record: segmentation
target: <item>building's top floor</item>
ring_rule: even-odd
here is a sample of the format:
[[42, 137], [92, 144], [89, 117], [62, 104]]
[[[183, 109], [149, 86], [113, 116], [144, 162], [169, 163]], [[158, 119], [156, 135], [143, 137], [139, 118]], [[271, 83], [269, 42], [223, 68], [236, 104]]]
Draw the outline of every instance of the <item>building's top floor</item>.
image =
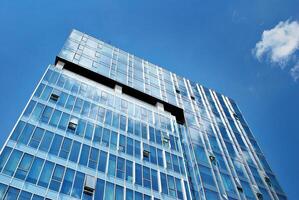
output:
[[70, 35], [61, 51], [57, 57], [55, 62], [62, 61], [66, 63], [65, 67], [72, 71], [83, 73], [90, 78], [102, 82], [113, 87], [117, 84], [125, 87], [128, 93], [138, 96], [142, 96], [142, 100], [148, 100], [148, 102], [161, 102], [167, 110], [177, 116], [181, 115], [183, 120], [182, 109], [186, 103], [185, 102], [197, 101], [198, 95], [196, 95], [201, 85], [173, 73], [163, 68], [153, 64], [145, 60], [135, 56], [95, 38], [76, 30], [73, 30]]

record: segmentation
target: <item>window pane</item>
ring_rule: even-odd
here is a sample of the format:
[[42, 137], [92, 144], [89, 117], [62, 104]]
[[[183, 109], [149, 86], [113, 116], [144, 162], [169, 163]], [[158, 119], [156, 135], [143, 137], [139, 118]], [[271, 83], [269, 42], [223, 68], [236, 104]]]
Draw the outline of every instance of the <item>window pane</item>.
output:
[[25, 125], [25, 122], [21, 121], [19, 121], [10, 138], [12, 140], [17, 141], [17, 140]]
[[97, 181], [95, 193], [95, 198], [93, 199], [97, 200], [101, 200], [103, 199], [104, 191], [105, 182], [103, 180], [99, 179], [97, 179]]
[[26, 181], [30, 182], [34, 184], [36, 183], [42, 168], [44, 160], [41, 159], [36, 157], [34, 160], [29, 173], [26, 179]]
[[33, 156], [28, 154], [24, 154], [22, 159], [20, 163], [16, 172], [15, 177], [20, 179], [24, 180], [28, 172], [30, 167], [33, 160]]
[[26, 146], [28, 142], [31, 137], [32, 132], [34, 128], [34, 126], [32, 125], [27, 123], [23, 130], [23, 131], [18, 140], [20, 141], [18, 142], [25, 144]]
[[54, 164], [52, 162], [46, 161], [39, 179], [38, 184], [39, 185], [43, 187], [48, 187], [49, 183], [52, 173], [54, 166]]
[[39, 147], [39, 149], [43, 151], [48, 152], [50, 146], [53, 138], [54, 137], [54, 133], [50, 132], [51, 131], [46, 131]]
[[65, 174], [63, 183], [61, 188], [61, 192], [68, 195], [70, 194], [71, 190], [74, 177], [75, 171], [71, 169], [67, 169]]
[[52, 143], [50, 150], [50, 151], [49, 153], [54, 155], [58, 155], [59, 150], [62, 142], [63, 137], [59, 135], [55, 135], [55, 136]]
[[116, 185], [116, 187], [115, 191], [116, 189], [115, 193], [116, 195], [115, 200], [123, 200], [123, 187], [122, 187], [118, 185]]
[[74, 162], [77, 163], [79, 155], [80, 147], [81, 149], [81, 144], [79, 142], [75, 141], [74, 140], [72, 147], [70, 155], [69, 160]]
[[89, 157], [90, 147], [84, 144], [82, 148], [81, 155], [80, 154], [80, 159], [79, 163], [82, 165], [87, 166], [87, 162]]
[[3, 150], [1, 155], [0, 158], [0, 170], [1, 172], [3, 168], [12, 150], [12, 148], [6, 146]]
[[103, 151], [101, 151], [99, 161], [98, 170], [105, 173], [106, 169], [107, 155], [107, 153]]
[[108, 171], [108, 175], [113, 176], [115, 176], [116, 162], [116, 156], [115, 156], [111, 154], [109, 156], [109, 163], [108, 161], [109, 166]]
[[105, 200], [114, 200], [114, 184], [110, 183], [111, 182], [106, 182], [105, 195]]
[[73, 197], [78, 198], [80, 199], [82, 194], [84, 180], [84, 176], [85, 177], [83, 173], [79, 172], [77, 172], [76, 175], [73, 187], [72, 194]]
[[3, 173], [4, 173], [11, 176], [13, 175], [20, 160], [22, 155], [22, 152], [18, 151], [19, 150], [14, 150], [11, 155], [6, 164], [5, 168], [3, 169]]

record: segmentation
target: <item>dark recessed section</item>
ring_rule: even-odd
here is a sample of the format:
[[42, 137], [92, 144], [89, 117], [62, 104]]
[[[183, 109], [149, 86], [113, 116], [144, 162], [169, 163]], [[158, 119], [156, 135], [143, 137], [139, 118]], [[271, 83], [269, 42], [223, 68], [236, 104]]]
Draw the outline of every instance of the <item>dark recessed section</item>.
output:
[[56, 63], [61, 60], [64, 64], [65, 62], [64, 69], [65, 69], [80, 75], [104, 85], [109, 86], [107, 87], [114, 88], [116, 84], [122, 87], [122, 92], [128, 95], [145, 102], [150, 104], [154, 106], [159, 102], [163, 104], [164, 108], [164, 110], [169, 112], [174, 116], [175, 116], [178, 123], [180, 124], [184, 124], [185, 122], [184, 114], [183, 109], [168, 103], [152, 96], [140, 91], [128, 86], [111, 79], [88, 69], [73, 63], [59, 57], [56, 57], [55, 63]]

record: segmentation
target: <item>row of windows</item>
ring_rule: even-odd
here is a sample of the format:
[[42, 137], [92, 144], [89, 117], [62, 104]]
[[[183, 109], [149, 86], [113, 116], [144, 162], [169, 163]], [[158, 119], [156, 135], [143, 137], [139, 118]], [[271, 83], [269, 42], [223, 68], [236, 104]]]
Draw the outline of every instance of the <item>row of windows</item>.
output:
[[[20, 121], [17, 125], [10, 139], [29, 146], [62, 158], [77, 163], [80, 150], [82, 147], [82, 154], [84, 151], [85, 155], [81, 155], [82, 160], [78, 160], [80, 164], [96, 169], [97, 161], [99, 150], [97, 149], [68, 138], [54, 133], [35, 126], [31, 124]], [[112, 149], [116, 150], [118, 144], [119, 151], [140, 159], [141, 153], [140, 142], [124, 135], [120, 134], [119, 139], [119, 143], [117, 142], [118, 138], [118, 134], [117, 133], [104, 128], [103, 131], [103, 136], [95, 137], [94, 142], [100, 142], [100, 138], [102, 137], [102, 144]], [[163, 151], [147, 144], [143, 143], [143, 160], [164, 167], [163, 155]], [[183, 161], [181, 157], [165, 152], [165, 158], [167, 161], [167, 169], [173, 170], [178, 173], [185, 174]], [[94, 162], [83, 161], [89, 158]], [[102, 127], [97, 127], [101, 130], [96, 131], [102, 131]]]
[[[35, 95], [37, 97], [41, 96], [41, 99], [55, 103], [60, 106], [64, 107], [69, 110], [73, 110], [76, 114], [80, 114], [81, 116], [88, 117], [96, 121], [123, 131], [127, 131], [129, 133], [133, 133], [137, 136], [142, 136], [142, 138], [147, 139], [149, 138], [151, 142], [154, 142], [161, 145], [165, 144], [162, 136], [166, 137], [170, 142], [170, 146], [173, 151], [174, 150], [179, 151], [178, 137], [169, 134], [170, 136], [165, 132], [141, 122], [138, 120], [134, 120], [128, 116], [128, 118], [124, 115], [120, 114], [88, 102], [78, 98], [75, 101], [75, 97], [71, 95], [69, 96], [65, 93], [62, 92], [59, 97], [55, 92], [54, 93], [52, 87], [46, 86], [43, 93], [41, 95], [39, 89], [37, 91]], [[33, 101], [30, 105], [29, 103], [28, 111], [25, 112], [25, 115], [28, 115], [35, 105]], [[52, 113], [52, 108], [48, 108], [43, 112], [48, 111], [44, 114], [47, 114], [47, 121]], [[39, 88], [44, 86], [42, 83]], [[167, 142], [165, 146], [169, 146]], [[77, 104], [80, 104], [79, 109]], [[55, 98], [53, 101], [53, 95]], [[86, 123], [84, 119], [83, 121]]]
[[[5, 147], [0, 158], [0, 171], [4, 174], [35, 184], [39, 186], [77, 198], [81, 198], [83, 191], [83, 187], [85, 176], [83, 173], [74, 170], [31, 155], [18, 150], [14, 150], [9, 147]], [[132, 182], [133, 180], [133, 163], [130, 161], [110, 154], [109, 159], [107, 173], [108, 175]], [[139, 185], [152, 190], [159, 191], [158, 184], [158, 172], [154, 170], [136, 163], [135, 166], [135, 184]], [[162, 188], [162, 193], [164, 194], [183, 199], [183, 195], [181, 183], [181, 180], [170, 175], [160, 173], [160, 184]], [[107, 155], [101, 151], [99, 170], [104, 170], [102, 163], [106, 163]], [[87, 163], [88, 157], [81, 152], [80, 161]], [[93, 161], [89, 158], [89, 164]], [[86, 150], [82, 150], [82, 152]]]
[[[63, 74], [59, 74], [59, 73], [53, 70], [49, 69], [45, 76], [44, 80], [59, 87], [71, 92], [71, 99], [67, 101], [75, 101], [74, 96], [72, 95], [77, 95], [81, 97], [85, 97], [96, 102], [116, 109], [123, 113], [127, 113], [131, 116], [136, 118], [158, 126], [167, 129], [171, 131], [172, 127], [170, 119], [164, 116], [157, 113], [153, 113], [153, 112], [145, 108], [123, 99], [106, 92], [99, 90], [99, 89], [78, 81]], [[78, 108], [75, 102], [74, 110], [81, 111], [83, 103], [82, 99], [78, 98]], [[67, 95], [66, 93], [62, 93], [62, 99], [63, 99], [61, 104], [64, 104], [63, 100], [66, 101]], [[36, 93], [40, 94], [44, 87], [42, 83]], [[92, 107], [96, 107], [90, 103]], [[47, 89], [48, 94], [50, 89]]]
[[22, 190], [21, 192], [21, 190], [14, 187], [8, 187], [7, 185], [0, 183], [0, 199], [11, 200], [51, 200], [35, 194], [32, 194], [32, 193]]

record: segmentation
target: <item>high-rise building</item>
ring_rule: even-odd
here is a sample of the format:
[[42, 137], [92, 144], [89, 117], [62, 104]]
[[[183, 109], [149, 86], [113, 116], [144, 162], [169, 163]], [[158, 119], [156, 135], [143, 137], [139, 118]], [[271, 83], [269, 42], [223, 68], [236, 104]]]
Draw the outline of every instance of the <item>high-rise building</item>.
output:
[[49, 66], [37, 86], [1, 151], [0, 162], [0, 199], [38, 200], [43, 199], [101, 199], [154, 200], [159, 199], [232, 200], [236, 199], [249, 200], [283, 200], [287, 199], [236, 104], [232, 99], [151, 63], [78, 31], [73, 30], [55, 61], [54, 65]]

